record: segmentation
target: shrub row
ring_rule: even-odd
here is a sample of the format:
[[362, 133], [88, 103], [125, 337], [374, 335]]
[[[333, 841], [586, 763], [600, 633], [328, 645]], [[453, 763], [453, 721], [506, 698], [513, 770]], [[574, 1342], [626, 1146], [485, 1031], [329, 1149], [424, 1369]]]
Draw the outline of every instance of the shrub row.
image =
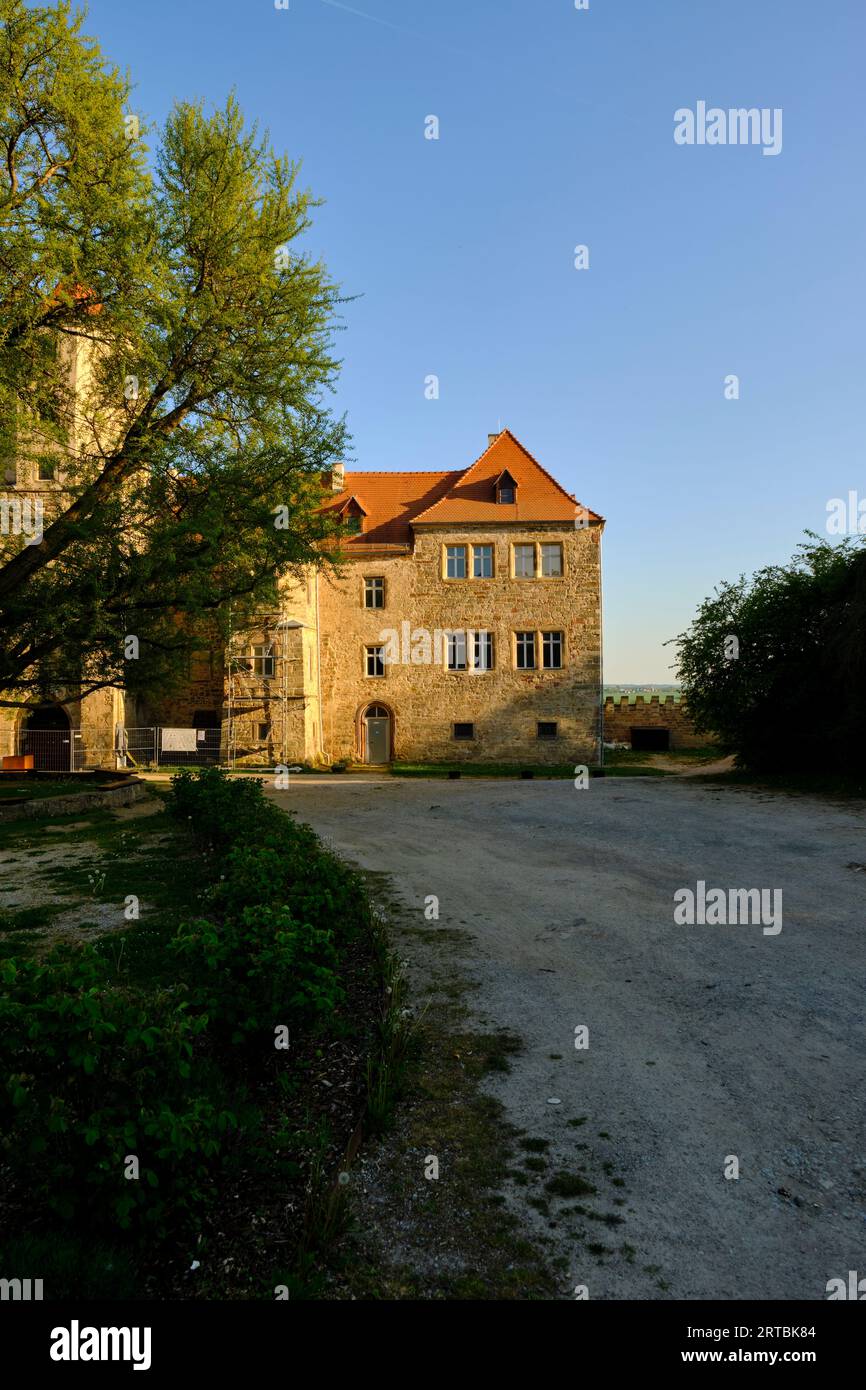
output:
[[184, 959], [194, 1008], [206, 1015], [212, 1028], [235, 1044], [280, 1024], [305, 1028], [333, 1012], [344, 997], [339, 978], [339, 942], [349, 940], [369, 924], [369, 904], [361, 880], [323, 847], [313, 832], [290, 821], [264, 797], [259, 780], [234, 781], [219, 769], [205, 769], [194, 775], [185, 772], [173, 779], [175, 814], [190, 817], [195, 830], [219, 858], [220, 878], [207, 895], [205, 916], [183, 925], [173, 945]]
[[[216, 769], [174, 778], [172, 811], [190, 822], [205, 851], [217, 857], [219, 879], [205, 892], [204, 917], [180, 925], [168, 948], [176, 955], [182, 983], [157, 991], [117, 986], [106, 959], [91, 946], [57, 948], [41, 962], [13, 959], [0, 966], [0, 1154], [35, 1204], [62, 1217], [99, 1225], [165, 1232], [185, 1222], [208, 1198], [214, 1173], [232, 1133], [249, 1121], [238, 1112], [248, 1101], [239, 1076], [252, 1041], [271, 1049], [276, 1025], [313, 1029], [341, 1002], [340, 945], [367, 925], [369, 909], [362, 883], [305, 830], [264, 800], [259, 782], [231, 780]], [[133, 1157], [139, 1166], [137, 1181], [124, 1177]]]
[[0, 1104], [4, 1159], [40, 1204], [65, 1219], [94, 1211], [125, 1229], [136, 1223], [164, 1225], [168, 1216], [167, 1199], [171, 1194], [174, 1219], [180, 1220], [201, 1198], [209, 1161], [218, 1153], [224, 1134], [235, 1125], [235, 1116], [207, 1097], [193, 1047], [207, 1020], [190, 1017], [186, 1004], [173, 990], [144, 994], [113, 987], [106, 961], [89, 948], [58, 947], [43, 963], [12, 959], [0, 965], [0, 1048], [4, 1083]]

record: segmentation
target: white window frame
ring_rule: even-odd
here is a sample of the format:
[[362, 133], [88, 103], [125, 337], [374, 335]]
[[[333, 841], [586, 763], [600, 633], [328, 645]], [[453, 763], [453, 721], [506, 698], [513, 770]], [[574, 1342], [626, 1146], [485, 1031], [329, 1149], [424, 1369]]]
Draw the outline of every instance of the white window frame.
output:
[[[385, 580], [383, 576], [364, 576], [363, 598], [364, 608], [370, 611], [377, 611], [385, 608]], [[380, 603], [368, 602], [368, 598], [382, 597]]]
[[[560, 630], [541, 631], [541, 670], [561, 670], [564, 666], [565, 644], [565, 633]], [[548, 664], [546, 660], [547, 650], [553, 651], [554, 645], [552, 639], [558, 639], [556, 646], [558, 651], [559, 661], [555, 664]]]
[[[537, 662], [538, 654], [538, 633], [532, 630], [520, 630], [515, 632], [514, 639], [515, 644], [514, 651], [514, 664], [516, 670], [538, 670]], [[527, 639], [531, 640], [532, 665], [521, 664], [519, 658], [521, 653], [521, 649], [525, 650], [528, 644]]]
[[[364, 651], [365, 657], [364, 669], [366, 678], [377, 679], [383, 679], [386, 673], [385, 648], [384, 644], [365, 645]], [[381, 670], [375, 669], [377, 662]]]
[[[495, 663], [495, 644], [493, 631], [487, 630], [476, 630], [473, 634], [472, 649], [473, 665], [472, 670], [479, 672], [486, 672], [494, 669]], [[484, 662], [478, 660], [483, 648], [484, 654]]]
[[[562, 578], [564, 574], [564, 551], [562, 541], [544, 542], [539, 543], [540, 553], [540, 577], [545, 578]], [[558, 564], [559, 568], [555, 571], [549, 571], [545, 568], [547, 557], [545, 551], [555, 550], [558, 554]]]
[[252, 643], [249, 658], [252, 663], [252, 673], [261, 679], [274, 679], [276, 672], [276, 660], [272, 642]]
[[[495, 548], [492, 542], [480, 543], [472, 546], [472, 578], [485, 580], [494, 578], [495, 572]], [[476, 558], [480, 559], [487, 558], [484, 552], [489, 552], [489, 556], [490, 574], [480, 574], [476, 573]]]
[[[465, 580], [468, 574], [468, 545], [464, 543], [456, 543], [451, 545], [447, 544], [443, 547], [443, 577], [449, 582]], [[462, 552], [462, 574], [453, 574], [449, 572], [453, 561], [456, 565], [459, 558], [457, 552]], [[451, 552], [455, 552], [453, 557]]]
[[[538, 577], [538, 563], [537, 548], [535, 542], [514, 542], [512, 546], [512, 570], [513, 578], [520, 580], [531, 580]], [[518, 572], [518, 551], [523, 555], [528, 551], [531, 555], [532, 570], [530, 574]]]
[[[446, 670], [450, 672], [463, 672], [469, 669], [468, 662], [468, 651], [467, 634], [465, 630], [454, 630], [445, 632], [446, 642]], [[454, 664], [452, 657], [456, 661], [462, 657], [462, 664]]]

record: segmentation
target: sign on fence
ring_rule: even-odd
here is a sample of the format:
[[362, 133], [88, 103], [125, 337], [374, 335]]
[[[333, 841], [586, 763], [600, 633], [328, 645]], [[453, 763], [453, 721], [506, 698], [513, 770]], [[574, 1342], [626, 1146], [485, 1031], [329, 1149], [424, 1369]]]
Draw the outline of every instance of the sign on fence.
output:
[[197, 752], [197, 733], [196, 729], [162, 727], [162, 752]]

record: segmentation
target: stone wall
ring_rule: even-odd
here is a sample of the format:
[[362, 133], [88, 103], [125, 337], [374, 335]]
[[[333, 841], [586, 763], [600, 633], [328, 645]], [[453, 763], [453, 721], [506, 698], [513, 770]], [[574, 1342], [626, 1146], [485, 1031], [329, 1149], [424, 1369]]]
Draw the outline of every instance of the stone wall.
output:
[[632, 728], [651, 729], [667, 728], [670, 732], [670, 749], [687, 749], [707, 746], [713, 742], [713, 735], [697, 733], [689, 717], [686, 705], [672, 695], [661, 697], [654, 695], [649, 698], [639, 694], [630, 704], [628, 695], [622, 695], [617, 703], [612, 695], [606, 697], [604, 707], [604, 736], [606, 741], [631, 744], [631, 732]]

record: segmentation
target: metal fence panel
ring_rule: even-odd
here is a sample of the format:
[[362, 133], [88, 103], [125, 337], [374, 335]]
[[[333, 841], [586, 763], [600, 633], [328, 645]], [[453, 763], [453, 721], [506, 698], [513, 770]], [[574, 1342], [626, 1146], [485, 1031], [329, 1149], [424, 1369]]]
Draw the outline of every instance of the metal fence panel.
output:
[[34, 755], [34, 769], [53, 772], [81, 771], [87, 768], [124, 769], [129, 771], [166, 766], [200, 766], [220, 763], [221, 729], [215, 728], [202, 730], [190, 729], [167, 729], [155, 726], [146, 728], [125, 729], [125, 753], [113, 744], [94, 744], [88, 741], [86, 734], [79, 730], [31, 730], [24, 727], [18, 738], [18, 753]]
[[[157, 760], [160, 766], [193, 766], [219, 763], [221, 747], [221, 732], [220, 728], [202, 729], [169, 729], [162, 727], [157, 730]], [[177, 737], [182, 734], [188, 738]]]
[[157, 731], [155, 727], [125, 729], [127, 752], [128, 756], [119, 755], [118, 760], [119, 765], [128, 769], [143, 768], [156, 765]]
[[19, 753], [25, 755], [32, 755], [34, 759], [34, 768], [41, 771], [59, 772], [72, 770], [74, 765], [72, 730], [35, 730], [24, 728], [19, 739]]

